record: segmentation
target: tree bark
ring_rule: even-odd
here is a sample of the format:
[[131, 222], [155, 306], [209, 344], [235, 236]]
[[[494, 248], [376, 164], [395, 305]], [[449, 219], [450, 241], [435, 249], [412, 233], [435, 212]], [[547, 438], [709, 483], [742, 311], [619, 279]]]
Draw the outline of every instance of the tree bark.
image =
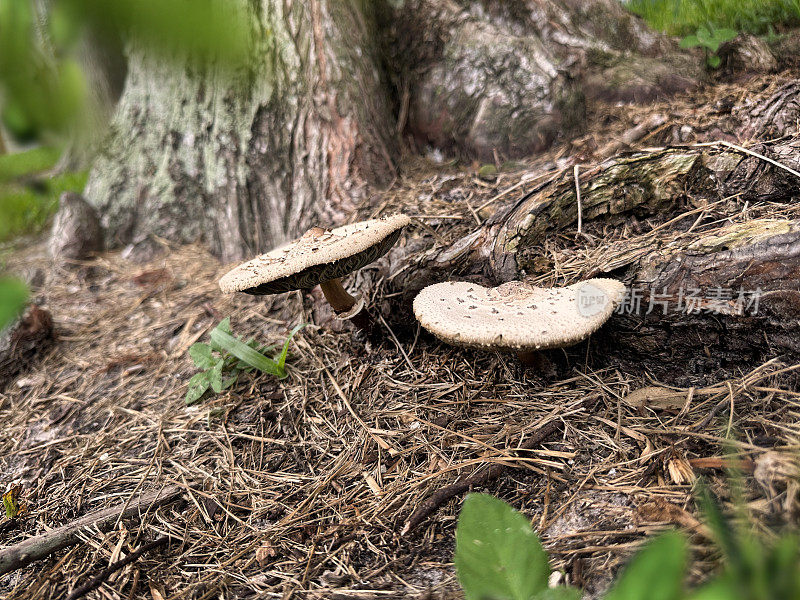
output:
[[276, 0], [260, 0], [248, 5], [253, 14], [250, 35], [255, 41], [252, 68], [232, 73], [180, 60], [167, 64], [134, 40], [128, 44], [128, 77], [106, 146], [94, 166], [85, 195], [101, 211], [110, 244], [130, 244], [154, 234], [176, 242], [202, 239], [226, 261], [271, 248], [314, 224], [332, 226], [342, 223], [371, 192], [392, 179], [400, 152], [399, 133], [407, 129], [421, 142], [444, 152], [498, 162], [548, 148], [558, 137], [576, 134], [583, 125], [587, 102], [646, 100], [695, 85], [700, 70], [696, 58], [679, 51], [673, 41], [649, 31], [614, 0], [509, 0], [499, 3], [462, 0], [409, 0], [403, 3], [320, 0], [287, 3]]
[[500, 3], [450, 0], [410, 0], [393, 12], [387, 26], [390, 42], [387, 53], [393, 56], [393, 64], [402, 66], [397, 83], [402, 99], [408, 103], [408, 128], [417, 140], [442, 150], [490, 162], [526, 156], [550, 147], [557, 138], [568, 138], [582, 131], [588, 106], [599, 101], [648, 101], [696, 86], [700, 73], [696, 58], [678, 51], [676, 44], [663, 35], [648, 30], [641, 20], [628, 13], [617, 0], [508, 0]]
[[202, 238], [226, 261], [268, 249], [316, 222], [329, 226], [341, 223], [368, 192], [368, 183], [386, 183], [394, 173], [395, 141], [393, 122], [376, 64], [373, 21], [360, 3], [332, 0], [287, 3], [276, 0], [253, 2], [252, 31], [242, 33], [255, 39], [252, 68], [246, 72], [227, 72], [213, 65], [198, 65], [181, 59], [166, 63], [132, 41], [128, 47], [129, 72], [107, 145], [95, 164], [86, 191], [87, 198], [99, 209], [115, 243], [128, 244], [152, 233], [180, 243]]

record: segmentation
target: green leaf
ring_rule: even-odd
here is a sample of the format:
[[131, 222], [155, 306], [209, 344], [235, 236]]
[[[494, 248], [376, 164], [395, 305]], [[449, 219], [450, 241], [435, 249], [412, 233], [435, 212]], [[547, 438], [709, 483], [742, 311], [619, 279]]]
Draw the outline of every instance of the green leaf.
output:
[[307, 325], [304, 323], [299, 324], [292, 329], [284, 343], [281, 353], [277, 360], [278, 367], [281, 371], [285, 373], [285, 362], [288, 354], [288, 350], [290, 342], [296, 333]]
[[800, 562], [800, 540], [796, 534], [786, 534], [777, 540], [770, 552], [765, 554], [766, 563], [764, 571], [769, 585], [769, 595], [773, 598], [800, 598], [800, 571], [797, 567]]
[[10, 277], [0, 277], [0, 332], [4, 329], [21, 314], [26, 305], [28, 297], [28, 290], [26, 285], [21, 280]]
[[213, 369], [218, 362], [224, 362], [220, 359], [216, 358], [212, 355], [212, 349], [210, 345], [203, 343], [194, 343], [189, 349], [189, 354], [196, 366], [201, 369]]
[[465, 501], [459, 517], [456, 535], [455, 563], [459, 580], [467, 600], [529, 600], [546, 589], [550, 572], [547, 555], [527, 519], [504, 502], [486, 494], [469, 494]]
[[4, 183], [25, 176], [31, 176], [42, 172], [52, 168], [57, 162], [61, 154], [60, 149], [49, 147], [41, 147], [12, 154], [0, 155], [0, 183]]
[[708, 66], [714, 69], [718, 68], [721, 64], [721, 58], [715, 54], [713, 54], [708, 57], [707, 62]]
[[193, 376], [189, 381], [189, 385], [185, 400], [187, 405], [191, 405], [197, 402], [205, 393], [209, 389], [210, 385], [209, 371], [204, 371]]
[[216, 329], [232, 335], [232, 332], [230, 324], [230, 317], [226, 317], [217, 325]]
[[715, 579], [688, 595], [687, 600], [734, 600], [741, 597], [741, 591], [733, 579], [723, 576]]
[[677, 532], [669, 532], [660, 535], [651, 541], [640, 551], [636, 554], [620, 576], [610, 592], [606, 595], [605, 600], [638, 600], [646, 598], [650, 600], [677, 600], [683, 597], [683, 581], [687, 563], [687, 550], [685, 538]]
[[698, 491], [697, 496], [697, 502], [705, 519], [707, 525], [711, 531], [718, 546], [731, 567], [733, 573], [741, 573], [747, 569], [740, 542], [732, 526], [723, 513], [719, 504], [710, 491], [704, 480], [700, 479], [697, 484]]
[[220, 331], [226, 333], [231, 336], [233, 335], [231, 330], [230, 323], [230, 317], [226, 317], [212, 331], [210, 347], [214, 350], [221, 353], [225, 351], [225, 349], [215, 342], [213, 335], [214, 331]]
[[725, 42], [733, 39], [739, 34], [735, 30], [727, 28], [723, 28], [719, 29], [716, 29], [714, 33], [716, 39], [721, 42]]
[[228, 352], [245, 363], [261, 371], [281, 377], [285, 376], [281, 367], [274, 361], [264, 356], [229, 334], [217, 327], [211, 333], [211, 341], [223, 350]]
[[214, 392], [218, 394], [222, 392], [222, 372], [223, 364], [220, 360], [209, 372], [209, 378], [211, 387]]
[[695, 35], [690, 35], [685, 37], [681, 40], [679, 44], [681, 48], [690, 48], [700, 46], [701, 44], [697, 36]]
[[559, 586], [553, 588], [549, 588], [537, 594], [533, 598], [533, 600], [580, 600], [582, 593], [580, 589], [571, 587]]

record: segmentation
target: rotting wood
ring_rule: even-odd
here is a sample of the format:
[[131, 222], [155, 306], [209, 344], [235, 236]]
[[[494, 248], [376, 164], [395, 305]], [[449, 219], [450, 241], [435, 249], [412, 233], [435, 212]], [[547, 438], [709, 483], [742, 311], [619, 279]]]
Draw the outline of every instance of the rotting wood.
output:
[[[733, 147], [702, 144], [693, 146], [670, 147], [619, 156], [581, 169], [580, 182], [583, 226], [589, 221], [602, 218], [611, 222], [623, 215], [653, 215], [672, 209], [690, 192], [694, 197], [713, 199], [736, 197], [738, 202], [783, 201], [800, 194], [800, 179], [791, 172], [800, 169], [800, 138], [772, 143], [758, 144], [742, 153]], [[528, 256], [530, 250], [543, 242], [547, 235], [573, 226], [578, 218], [575, 180], [562, 169], [536, 184], [519, 197], [502, 207], [480, 227], [446, 247], [436, 247], [417, 259], [414, 269], [396, 283], [407, 289], [419, 289], [444, 273], [464, 275], [477, 274], [496, 284], [516, 278], [533, 268]], [[765, 155], [771, 162], [760, 158]]]
[[125, 504], [103, 509], [86, 515], [73, 522], [43, 534], [33, 537], [13, 546], [0, 550], [0, 576], [38, 560], [45, 558], [54, 552], [79, 542], [79, 533], [88, 526], [101, 528], [114, 522], [118, 519], [136, 516], [143, 512], [175, 500], [182, 494], [183, 488], [176, 486], [168, 486], [161, 490], [144, 495], [132, 502], [125, 509]]

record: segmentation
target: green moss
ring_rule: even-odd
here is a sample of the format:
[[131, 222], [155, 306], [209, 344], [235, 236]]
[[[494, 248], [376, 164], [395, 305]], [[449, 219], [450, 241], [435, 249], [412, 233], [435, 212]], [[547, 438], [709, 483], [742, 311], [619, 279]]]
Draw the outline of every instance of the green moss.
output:
[[588, 64], [603, 68], [608, 68], [619, 62], [619, 57], [611, 53], [605, 51], [598, 47], [590, 47], [587, 51], [586, 55]]

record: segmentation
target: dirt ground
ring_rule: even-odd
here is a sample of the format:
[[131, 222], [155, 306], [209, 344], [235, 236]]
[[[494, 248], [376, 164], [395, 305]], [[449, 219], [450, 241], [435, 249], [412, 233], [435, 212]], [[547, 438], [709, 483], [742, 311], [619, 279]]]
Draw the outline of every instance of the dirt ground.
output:
[[[150, 539], [168, 535], [170, 544], [150, 552], [103, 583], [90, 598], [332, 598], [459, 598], [452, 562], [455, 524], [462, 496], [447, 503], [406, 535], [400, 534], [411, 512], [433, 492], [495, 463], [511, 466], [503, 475], [474, 489], [499, 496], [529, 516], [559, 570], [593, 597], [648, 534], [673, 525], [693, 536], [692, 578], [699, 581], [717, 565], [692, 499], [692, 481], [703, 474], [719, 494], [728, 497], [724, 467], [734, 458], [745, 475], [745, 492], [755, 528], [797, 517], [797, 486], [786, 474], [798, 447], [800, 406], [795, 374], [800, 365], [784, 355], [764, 356], [696, 374], [619, 352], [608, 335], [631, 322], [618, 315], [593, 340], [553, 356], [555, 375], [524, 371], [514, 356], [448, 347], [418, 329], [404, 297], [390, 286], [400, 259], [422, 243], [446, 246], [473, 228], [523, 181], [628, 148], [702, 142], [727, 136], [737, 108], [797, 77], [789, 72], [737, 83], [717, 83], [670, 102], [646, 107], [608, 106], [594, 115], [585, 135], [532, 162], [505, 168], [493, 182], [479, 179], [474, 166], [411, 161], [389, 191], [377, 195], [354, 219], [403, 210], [415, 218], [396, 252], [367, 268], [377, 335], [367, 340], [332, 322], [314, 293], [261, 298], [222, 295], [215, 282], [228, 269], [198, 246], [174, 247], [162, 240], [163, 252], [146, 264], [114, 251], [67, 270], [52, 270], [40, 240], [12, 248], [7, 260], [11, 270], [42, 281], [35, 300], [53, 313], [58, 339], [0, 392], [0, 484], [20, 483], [26, 511], [20, 518], [0, 523], [0, 545], [11, 545], [97, 509], [129, 502], [148, 491], [175, 484], [186, 490], [181, 499], [104, 529], [84, 529], [79, 544], [0, 579], [0, 595], [7, 598], [57, 598]], [[186, 350], [228, 315], [236, 334], [278, 344], [294, 324], [308, 322], [293, 344], [288, 378], [280, 382], [267, 375], [244, 375], [232, 389], [187, 408], [183, 400], [193, 367]], [[545, 284], [568, 283], [586, 271], [606, 245], [603, 225], [588, 223], [591, 242], [561, 235], [539, 251], [558, 267], [536, 277]], [[671, 400], [638, 408], [625, 401], [628, 393], [644, 386], [683, 386]], [[552, 420], [560, 423], [555, 434], [530, 451], [514, 452], [526, 439]], [[621, 144], [625, 132], [657, 114], [664, 120], [630, 145]], [[711, 109], [722, 101], [732, 107], [723, 114]], [[782, 206], [782, 218], [798, 209]], [[750, 207], [754, 216], [770, 207]]]

